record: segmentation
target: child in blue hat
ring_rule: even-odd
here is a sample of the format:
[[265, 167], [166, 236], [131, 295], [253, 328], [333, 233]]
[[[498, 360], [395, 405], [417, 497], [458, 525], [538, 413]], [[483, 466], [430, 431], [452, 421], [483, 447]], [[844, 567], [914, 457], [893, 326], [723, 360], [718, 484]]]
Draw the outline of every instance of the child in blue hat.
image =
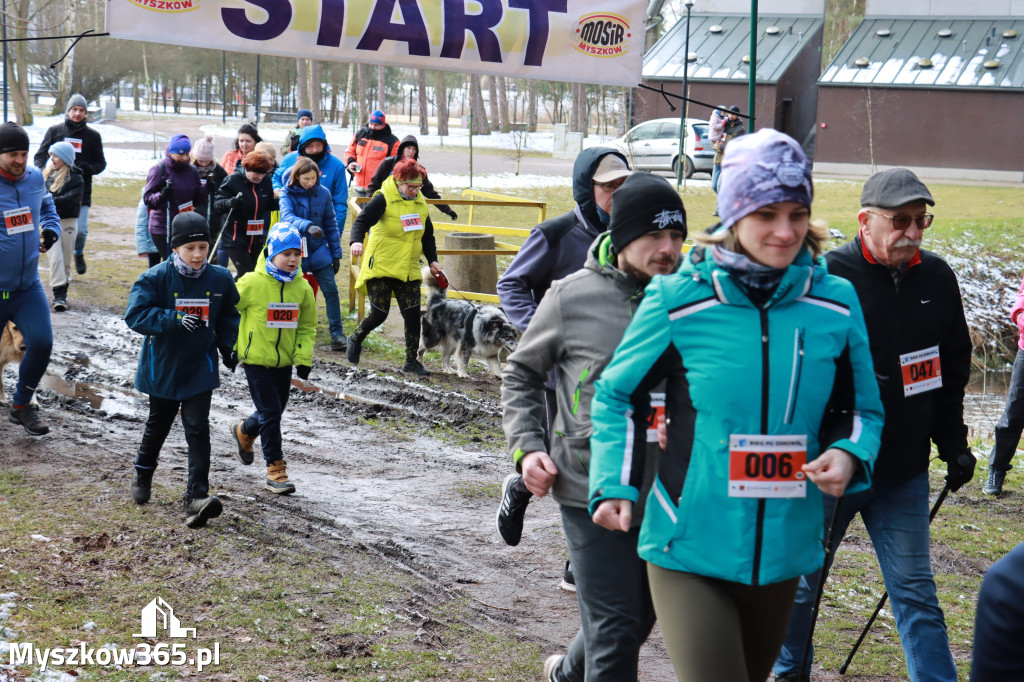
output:
[[258, 434], [267, 468], [265, 487], [273, 493], [288, 494], [295, 492], [295, 486], [288, 478], [282, 448], [281, 420], [288, 399], [293, 365], [300, 380], [309, 378], [317, 320], [317, 315], [312, 288], [301, 275], [302, 237], [298, 229], [286, 221], [273, 226], [255, 269], [238, 280], [239, 301], [237, 307], [241, 317], [236, 352], [245, 372], [255, 410], [243, 421], [230, 427], [237, 446], [236, 457], [247, 466], [254, 460], [253, 445]]

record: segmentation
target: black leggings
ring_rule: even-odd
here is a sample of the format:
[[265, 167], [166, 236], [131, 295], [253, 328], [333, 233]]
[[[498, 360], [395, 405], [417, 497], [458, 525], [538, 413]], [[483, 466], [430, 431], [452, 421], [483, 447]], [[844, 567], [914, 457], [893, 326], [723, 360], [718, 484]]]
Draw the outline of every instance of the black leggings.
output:
[[407, 362], [416, 359], [420, 337], [420, 306], [421, 296], [420, 292], [421, 280], [402, 281], [395, 278], [373, 278], [366, 282], [367, 295], [371, 308], [370, 313], [362, 321], [354, 333], [355, 338], [360, 342], [374, 329], [382, 324], [388, 316], [392, 294], [398, 303], [405, 325], [405, 341]]
[[255, 262], [248, 248], [242, 247], [233, 247], [221, 246], [220, 252], [226, 253], [231, 262], [235, 265], [236, 271], [236, 281], [245, 274], [254, 270], [255, 266]]
[[152, 233], [151, 231], [150, 235], [158, 251], [160, 261], [166, 260], [168, 257], [168, 237], [167, 233]]

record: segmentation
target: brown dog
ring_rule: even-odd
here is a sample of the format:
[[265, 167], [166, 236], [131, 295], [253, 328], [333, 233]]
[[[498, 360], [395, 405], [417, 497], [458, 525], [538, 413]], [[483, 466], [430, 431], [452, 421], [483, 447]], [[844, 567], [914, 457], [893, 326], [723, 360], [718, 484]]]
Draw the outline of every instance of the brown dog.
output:
[[15, 323], [10, 321], [4, 326], [0, 339], [0, 400], [5, 400], [6, 398], [3, 386], [2, 376], [4, 367], [10, 362], [20, 363], [25, 353], [27, 347], [22, 334]]

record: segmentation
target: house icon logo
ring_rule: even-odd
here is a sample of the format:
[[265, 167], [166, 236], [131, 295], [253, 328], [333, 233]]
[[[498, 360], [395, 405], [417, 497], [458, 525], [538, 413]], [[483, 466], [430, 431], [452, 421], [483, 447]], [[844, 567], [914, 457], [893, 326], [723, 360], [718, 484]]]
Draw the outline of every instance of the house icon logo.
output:
[[158, 596], [143, 608], [141, 614], [141, 633], [133, 634], [133, 637], [148, 638], [156, 638], [159, 629], [166, 631], [167, 637], [178, 638], [196, 637], [196, 628], [182, 628], [178, 619], [174, 614], [171, 606]]

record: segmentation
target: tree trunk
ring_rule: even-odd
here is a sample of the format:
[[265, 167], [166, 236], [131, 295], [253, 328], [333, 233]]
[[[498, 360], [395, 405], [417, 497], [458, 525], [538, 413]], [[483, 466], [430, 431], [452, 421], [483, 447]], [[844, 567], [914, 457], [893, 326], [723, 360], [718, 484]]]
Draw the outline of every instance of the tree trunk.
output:
[[313, 114], [313, 119], [316, 123], [322, 121], [321, 74], [321, 66], [319, 61], [310, 59], [308, 67], [308, 74], [309, 108]]
[[296, 58], [296, 82], [294, 90], [296, 97], [296, 109], [307, 107], [310, 101], [308, 70], [309, 60], [302, 58]]
[[497, 91], [498, 89], [496, 76], [492, 75], [487, 77], [488, 91], [488, 99], [491, 130], [495, 131], [499, 129], [499, 118], [497, 100]]
[[624, 87], [621, 89], [622, 97], [621, 112], [618, 125], [616, 132], [620, 136], [624, 135], [630, 126], [629, 102], [631, 89]]
[[528, 101], [527, 124], [529, 132], [536, 132], [538, 124], [538, 109], [537, 105], [538, 95], [536, 81], [533, 79], [528, 79]]
[[386, 81], [385, 77], [386, 71], [386, 67], [382, 65], [378, 65], [377, 70], [377, 109], [386, 113], [387, 109], [386, 94]]
[[356, 113], [356, 121], [352, 125], [357, 127], [363, 120], [368, 118], [370, 112], [367, 105], [367, 93], [366, 89], [367, 81], [366, 65], [362, 64], [357, 64], [357, 87], [358, 91], [357, 95], [358, 105]]
[[426, 71], [423, 69], [418, 69], [418, 96], [417, 101], [418, 109], [419, 131], [421, 135], [429, 135], [429, 122], [428, 117], [429, 113], [429, 109], [427, 93], [427, 84]]
[[507, 88], [507, 82], [505, 77], [499, 77], [496, 79], [497, 99], [497, 106], [500, 119], [500, 126], [501, 132], [506, 133], [511, 130], [509, 115], [509, 111], [506, 88]]
[[172, 107], [175, 114], [181, 114], [181, 101], [179, 85], [177, 80], [173, 80], [171, 84]]
[[438, 122], [437, 126], [439, 135], [449, 135], [448, 122], [448, 93], [445, 81], [445, 73], [439, 70], [435, 72], [435, 86], [434, 91], [436, 103], [437, 117]]
[[140, 111], [139, 82], [138, 72], [134, 72], [133, 75], [132, 94], [134, 111]]
[[[60, 66], [60, 73], [59, 86], [53, 108], [52, 114], [56, 115], [62, 112], [72, 92], [74, 72], [74, 61], [75, 51], [70, 49]], [[66, 0], [64, 4], [64, 10], [67, 18], [65, 34], [70, 35], [77, 33], [77, 4], [75, 0]], [[68, 38], [63, 45], [63, 50], [69, 50], [76, 38]]]
[[350, 122], [350, 116], [352, 109], [352, 103], [358, 100], [354, 91], [355, 69], [355, 65], [350, 63], [347, 76], [346, 90], [345, 91], [346, 95], [342, 117], [342, 124], [344, 128], [354, 124], [354, 122]]
[[471, 103], [470, 108], [472, 120], [472, 130], [474, 134], [485, 135], [489, 135], [491, 131], [486, 114], [484, 101], [482, 95], [480, 80], [480, 75], [473, 73], [470, 77], [470, 95]]

